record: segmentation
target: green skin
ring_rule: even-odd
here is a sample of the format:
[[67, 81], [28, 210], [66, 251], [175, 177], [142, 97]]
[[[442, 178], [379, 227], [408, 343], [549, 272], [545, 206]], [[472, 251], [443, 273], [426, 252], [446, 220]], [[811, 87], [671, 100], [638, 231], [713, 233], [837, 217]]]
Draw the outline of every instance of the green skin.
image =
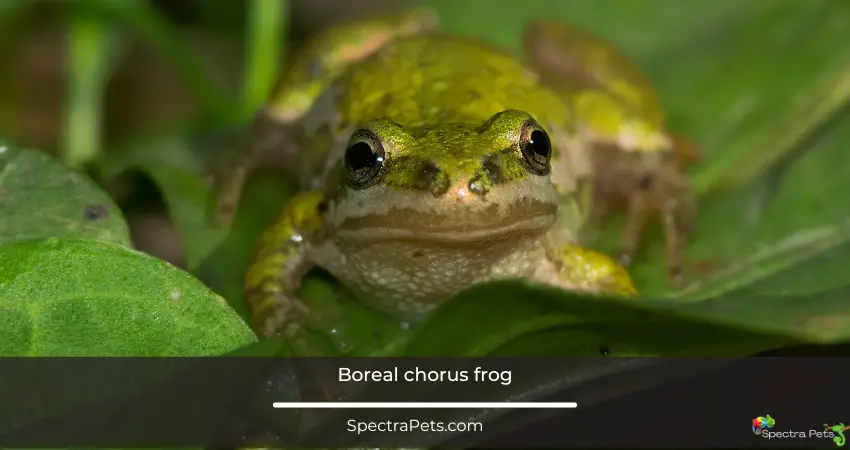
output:
[[574, 115], [573, 95], [563, 95], [540, 83], [541, 76], [511, 55], [469, 39], [425, 33], [395, 39], [350, 64], [341, 64], [334, 78], [300, 117], [290, 138], [299, 151], [299, 175], [302, 188], [258, 242], [255, 261], [246, 278], [246, 297], [255, 331], [263, 337], [282, 333], [300, 354], [316, 354], [303, 333], [305, 327], [324, 331], [341, 351], [347, 350], [345, 320], [332, 313], [314, 311], [297, 297], [301, 279], [312, 267], [323, 267], [372, 306], [409, 323], [421, 320], [444, 300], [470, 285], [495, 279], [521, 278], [576, 291], [630, 295], [636, 291], [626, 270], [606, 256], [577, 245], [577, 235], [589, 211], [594, 171], [592, 149], [581, 130], [584, 123]]

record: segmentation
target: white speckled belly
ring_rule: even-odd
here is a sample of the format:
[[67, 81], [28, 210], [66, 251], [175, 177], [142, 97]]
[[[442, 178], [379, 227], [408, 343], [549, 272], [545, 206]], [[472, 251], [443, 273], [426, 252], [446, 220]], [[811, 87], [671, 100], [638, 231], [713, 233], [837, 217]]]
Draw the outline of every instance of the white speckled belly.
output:
[[331, 241], [312, 252], [313, 260], [341, 281], [363, 301], [373, 307], [408, 322], [419, 322], [442, 301], [471, 285], [494, 279], [530, 277], [545, 257], [544, 248], [539, 244], [540, 236], [514, 236], [495, 241], [433, 244], [420, 241], [396, 241], [373, 243], [366, 246]]

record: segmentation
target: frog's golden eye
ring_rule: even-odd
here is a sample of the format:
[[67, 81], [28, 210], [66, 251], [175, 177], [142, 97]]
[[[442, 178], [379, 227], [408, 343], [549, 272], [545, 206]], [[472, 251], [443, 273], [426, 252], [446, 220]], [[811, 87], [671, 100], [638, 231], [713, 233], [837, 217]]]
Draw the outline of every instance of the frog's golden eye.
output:
[[382, 144], [379, 138], [372, 133], [366, 130], [361, 130], [355, 134], [349, 142], [344, 158], [349, 184], [353, 189], [361, 189], [370, 186], [376, 182], [385, 158], [385, 152]]
[[532, 122], [527, 124], [522, 133], [520, 140], [520, 149], [523, 157], [532, 171], [539, 175], [545, 175], [549, 173], [552, 153], [551, 141], [547, 133], [537, 124]]

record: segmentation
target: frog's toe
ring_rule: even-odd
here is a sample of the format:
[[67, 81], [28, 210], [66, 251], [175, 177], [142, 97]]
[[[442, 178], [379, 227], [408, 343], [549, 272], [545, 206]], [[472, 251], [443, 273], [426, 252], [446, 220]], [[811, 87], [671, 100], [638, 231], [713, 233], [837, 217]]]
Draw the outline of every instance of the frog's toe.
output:
[[681, 284], [683, 280], [682, 271], [681, 267], [678, 266], [668, 267], [668, 282], [670, 285], [677, 286]]
[[694, 232], [696, 219], [695, 202], [689, 191], [682, 191], [681, 195], [669, 199], [662, 212], [662, 218], [664, 226], [665, 240], [665, 252], [668, 275], [668, 284], [677, 285], [682, 282], [685, 253], [688, 239]]
[[337, 351], [344, 354], [351, 351], [351, 347], [345, 319], [340, 311], [327, 309], [316, 310], [305, 305], [301, 300], [294, 302], [296, 313], [285, 334], [288, 341], [292, 341], [302, 349], [310, 352], [299, 354], [308, 355], [321, 355], [322, 351], [312, 348], [309, 330], [317, 331], [329, 339]]
[[[327, 353], [326, 348], [319, 343], [309, 329], [298, 325], [294, 325], [285, 330], [284, 335], [285, 340], [295, 354], [306, 356], [319, 356]], [[335, 349], [340, 353], [345, 354], [351, 352], [351, 345], [335, 330], [317, 330], [329, 337]]]
[[640, 243], [640, 237], [650, 211], [649, 202], [649, 197], [645, 191], [637, 191], [629, 198], [628, 205], [627, 222], [622, 232], [620, 246], [618, 253], [618, 259], [620, 264], [624, 267], [630, 266], [633, 260], [633, 256]]
[[[349, 338], [349, 334], [344, 317], [340, 317], [336, 314], [327, 315], [321, 315], [314, 311], [310, 311], [304, 318], [304, 323], [310, 328], [320, 332], [330, 340], [336, 350], [343, 354], [351, 352], [352, 348]], [[314, 355], [320, 353], [305, 353], [309, 355]]]

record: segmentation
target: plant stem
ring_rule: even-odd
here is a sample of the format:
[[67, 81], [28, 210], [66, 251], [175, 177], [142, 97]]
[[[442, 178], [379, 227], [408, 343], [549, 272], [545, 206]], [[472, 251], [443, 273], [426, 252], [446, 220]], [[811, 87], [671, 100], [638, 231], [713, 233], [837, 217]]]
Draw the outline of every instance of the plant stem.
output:
[[103, 22], [84, 14], [77, 14], [73, 9], [69, 19], [68, 42], [68, 63], [69, 79], [65, 133], [64, 161], [71, 167], [80, 167], [95, 158], [100, 153], [101, 109], [107, 72], [110, 32]]
[[243, 84], [242, 101], [244, 118], [250, 118], [258, 108], [264, 104], [275, 80], [283, 50], [283, 36], [285, 24], [288, 14], [288, 2], [284, 0], [249, 0], [248, 7], [246, 28], [247, 32], [246, 41], [246, 69]]

